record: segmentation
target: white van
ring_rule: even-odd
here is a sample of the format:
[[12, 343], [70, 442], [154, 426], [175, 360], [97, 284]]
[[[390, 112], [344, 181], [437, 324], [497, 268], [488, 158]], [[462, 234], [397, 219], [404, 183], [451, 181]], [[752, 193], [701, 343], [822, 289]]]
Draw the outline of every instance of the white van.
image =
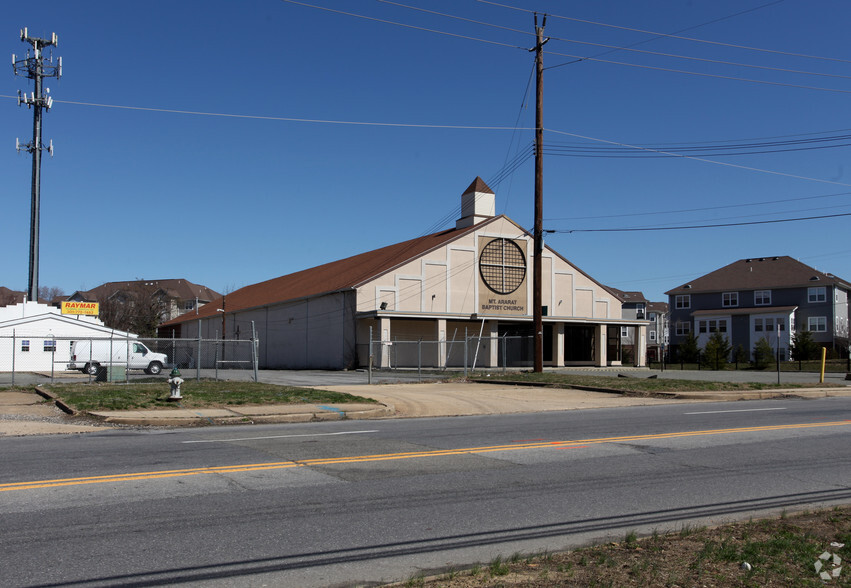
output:
[[130, 340], [102, 340], [82, 340], [73, 342], [71, 349], [71, 359], [67, 366], [69, 370], [80, 370], [91, 375], [96, 375], [99, 366], [107, 366], [112, 365], [120, 367], [125, 366], [130, 369], [143, 369], [147, 373], [153, 375], [159, 374], [167, 363], [167, 355], [160, 353], [152, 352], [141, 342]]

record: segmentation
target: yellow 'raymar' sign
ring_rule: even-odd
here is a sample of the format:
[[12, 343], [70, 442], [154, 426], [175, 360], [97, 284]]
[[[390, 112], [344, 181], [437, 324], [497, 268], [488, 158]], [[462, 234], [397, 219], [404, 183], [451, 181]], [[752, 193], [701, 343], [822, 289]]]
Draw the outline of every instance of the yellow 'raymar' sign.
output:
[[61, 313], [64, 314], [89, 315], [97, 316], [99, 313], [99, 303], [93, 302], [75, 302], [63, 301], [61, 304]]

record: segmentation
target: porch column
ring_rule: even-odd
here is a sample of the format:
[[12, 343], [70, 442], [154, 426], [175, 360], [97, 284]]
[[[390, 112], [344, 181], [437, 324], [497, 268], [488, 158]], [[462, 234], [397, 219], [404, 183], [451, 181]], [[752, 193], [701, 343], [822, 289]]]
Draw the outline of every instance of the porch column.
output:
[[381, 342], [381, 349], [379, 363], [379, 368], [383, 369], [387, 369], [391, 367], [390, 361], [391, 341], [391, 331], [390, 318], [382, 317], [379, 320], [379, 334]]
[[447, 351], [447, 345], [446, 340], [447, 336], [446, 329], [446, 319], [438, 319], [436, 323], [437, 347], [438, 345], [437, 354], [437, 365], [440, 369], [446, 367], [446, 363], [447, 359], [446, 355]]
[[599, 367], [607, 367], [607, 328], [606, 324], [596, 325], [595, 348], [595, 353], [596, 365]]
[[647, 326], [637, 326], [635, 329], [635, 342], [634, 346], [635, 364], [638, 367], [644, 367], [648, 364], [646, 363], [647, 351]]
[[564, 357], [565, 351], [564, 346], [565, 324], [560, 322], [553, 325], [553, 339], [552, 343], [553, 355], [553, 360], [552, 365], [555, 367], [564, 367]]

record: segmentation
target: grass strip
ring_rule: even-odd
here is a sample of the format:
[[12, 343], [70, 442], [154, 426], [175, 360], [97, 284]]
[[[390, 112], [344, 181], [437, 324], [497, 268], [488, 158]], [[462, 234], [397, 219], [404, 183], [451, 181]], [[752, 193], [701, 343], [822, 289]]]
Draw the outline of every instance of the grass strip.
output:
[[[180, 408], [210, 408], [243, 405], [298, 404], [377, 403], [373, 399], [325, 390], [251, 382], [201, 380], [184, 382], [181, 387]], [[65, 402], [80, 411], [153, 409], [158, 408], [178, 408], [175, 402], [169, 402], [170, 388], [162, 379], [155, 382], [148, 382], [77, 384], [59, 384], [43, 386], [51, 391]]]

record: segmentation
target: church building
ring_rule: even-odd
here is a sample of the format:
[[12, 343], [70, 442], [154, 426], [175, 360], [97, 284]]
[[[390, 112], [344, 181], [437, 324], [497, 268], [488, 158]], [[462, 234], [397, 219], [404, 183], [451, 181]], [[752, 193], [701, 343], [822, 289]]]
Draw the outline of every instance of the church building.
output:
[[[368, 366], [371, 355], [374, 367], [456, 367], [471, 363], [469, 353], [474, 353], [477, 367], [532, 366], [533, 300], [532, 292], [533, 236], [507, 216], [495, 214], [495, 193], [478, 177], [463, 194], [461, 217], [452, 228], [241, 288], [198, 309], [160, 325], [159, 337], [201, 338], [250, 339], [253, 331], [259, 341], [258, 366], [264, 369], [349, 369]], [[621, 327], [630, 326], [636, 331], [636, 350], [632, 365], [645, 365], [647, 321], [622, 318], [621, 302], [614, 292], [546, 246], [542, 258], [542, 298], [544, 333], [544, 365], [556, 367], [571, 365], [600, 366], [621, 365]], [[473, 352], [464, 344], [465, 336], [478, 338]], [[526, 335], [528, 344], [508, 344]]]

